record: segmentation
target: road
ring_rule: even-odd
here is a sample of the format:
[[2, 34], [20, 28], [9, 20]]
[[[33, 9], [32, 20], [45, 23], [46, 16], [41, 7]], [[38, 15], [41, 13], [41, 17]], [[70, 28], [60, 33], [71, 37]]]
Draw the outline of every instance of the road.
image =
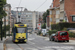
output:
[[36, 35], [37, 34], [31, 34], [28, 36], [28, 40], [27, 43], [17, 43], [17, 44], [12, 42], [12, 37], [11, 37], [5, 42], [6, 46], [6, 49], [9, 50], [74, 50], [75, 46], [74, 45], [62, 44], [64, 42], [55, 42], [47, 40], [48, 38]]

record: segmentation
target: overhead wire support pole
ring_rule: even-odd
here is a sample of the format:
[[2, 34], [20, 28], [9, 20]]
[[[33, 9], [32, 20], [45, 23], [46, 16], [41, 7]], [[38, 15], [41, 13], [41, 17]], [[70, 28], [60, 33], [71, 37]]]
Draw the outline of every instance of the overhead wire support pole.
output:
[[[19, 20], [20, 23], [21, 12], [22, 14], [23, 7], [16, 7], [17, 9], [17, 13]], [[21, 9], [21, 11], [18, 11], [18, 9]]]
[[5, 32], [4, 31], [5, 34], [5, 39], [6, 37], [6, 17], [4, 17], [4, 24], [5, 28], [4, 26]]
[[3, 39], [2, 36], [3, 38], [2, 29], [2, 19], [0, 19], [1, 21], [1, 42]]

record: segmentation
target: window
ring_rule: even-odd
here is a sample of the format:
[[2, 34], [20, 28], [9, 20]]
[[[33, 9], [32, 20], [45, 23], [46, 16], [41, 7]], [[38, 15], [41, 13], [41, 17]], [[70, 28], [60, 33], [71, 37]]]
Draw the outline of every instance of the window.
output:
[[67, 21], [67, 17], [65, 17], [65, 21]]
[[58, 10], [57, 9], [56, 14], [60, 14], [60, 11]]
[[25, 16], [28, 17], [28, 15]]
[[62, 0], [59, 1], [61, 2]]
[[72, 21], [75, 21], [75, 16], [72, 16]]
[[67, 32], [60, 32], [60, 35], [67, 35]]
[[52, 18], [50, 18], [50, 22], [52, 22]]
[[16, 33], [26, 33], [26, 28], [17, 28], [16, 26]]
[[50, 16], [52, 13], [52, 11], [50, 11]]
[[56, 23], [60, 22], [58, 21], [60, 20], [56, 18]]

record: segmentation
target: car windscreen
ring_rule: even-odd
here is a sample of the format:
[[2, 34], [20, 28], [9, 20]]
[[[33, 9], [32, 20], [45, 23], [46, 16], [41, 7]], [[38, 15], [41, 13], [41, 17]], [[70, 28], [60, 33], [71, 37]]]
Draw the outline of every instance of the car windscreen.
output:
[[61, 37], [63, 35], [67, 35], [67, 32], [60, 32]]
[[55, 34], [52, 34], [52, 36], [55, 36]]
[[17, 26], [16, 31], [16, 33], [26, 33], [26, 28], [18, 28]]

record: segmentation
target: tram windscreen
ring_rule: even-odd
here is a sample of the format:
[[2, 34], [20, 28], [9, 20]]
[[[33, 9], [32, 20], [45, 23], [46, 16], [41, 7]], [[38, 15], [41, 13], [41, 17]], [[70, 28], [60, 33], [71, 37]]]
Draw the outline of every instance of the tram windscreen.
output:
[[17, 28], [16, 31], [16, 33], [26, 33], [26, 28]]

